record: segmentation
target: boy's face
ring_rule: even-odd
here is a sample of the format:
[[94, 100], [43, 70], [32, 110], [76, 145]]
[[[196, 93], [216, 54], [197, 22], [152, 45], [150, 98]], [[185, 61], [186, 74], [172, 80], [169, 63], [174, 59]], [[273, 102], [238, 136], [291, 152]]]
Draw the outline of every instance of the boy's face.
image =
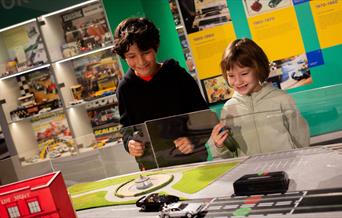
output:
[[234, 65], [232, 69], [229, 71], [227, 71], [227, 76], [228, 82], [233, 88], [237, 92], [242, 95], [248, 95], [261, 89], [261, 85], [259, 83], [256, 72], [251, 68], [247, 67], [239, 67], [238, 65]]
[[141, 76], [147, 76], [154, 75], [158, 69], [157, 63], [156, 60], [156, 51], [152, 48], [149, 49], [145, 51], [141, 51], [136, 44], [135, 42], [134, 44], [130, 46], [128, 51], [124, 54], [125, 58], [126, 61], [130, 68], [132, 68], [135, 72]]

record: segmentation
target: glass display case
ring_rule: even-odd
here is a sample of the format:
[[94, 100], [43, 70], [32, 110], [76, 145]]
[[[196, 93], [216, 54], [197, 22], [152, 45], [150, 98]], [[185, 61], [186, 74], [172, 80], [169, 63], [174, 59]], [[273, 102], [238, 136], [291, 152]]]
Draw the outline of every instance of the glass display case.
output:
[[0, 79], [4, 79], [13, 76], [26, 73], [26, 72], [33, 71], [38, 68], [46, 67], [48, 63], [48, 60], [42, 37], [39, 30], [38, 24], [35, 18], [22, 23], [6, 28], [0, 30]]
[[57, 79], [60, 84], [63, 84], [62, 93], [65, 103], [67, 107], [74, 106], [83, 103], [92, 101], [107, 96], [114, 95], [119, 81], [123, 75], [118, 57], [115, 55], [110, 47], [105, 49], [97, 50], [87, 54], [87, 55], [63, 62], [54, 63], [53, 65]]
[[119, 115], [117, 101], [115, 93], [117, 86], [123, 75], [118, 56], [113, 53], [112, 47], [108, 47], [90, 52], [85, 55], [66, 61], [54, 63], [53, 66], [59, 83], [64, 85], [61, 91], [66, 107], [66, 111], [70, 120], [77, 146], [80, 152], [101, 148], [120, 138], [120, 135], [114, 137], [109, 137], [109, 134], [116, 135], [120, 129], [119, 120]]
[[47, 43], [47, 49], [52, 62], [60, 61], [69, 58], [84, 54], [88, 52], [108, 46], [112, 44], [112, 36], [102, 4], [98, 1], [89, 1], [78, 5], [48, 14], [42, 16], [38, 18], [42, 33]]
[[121, 65], [118, 57], [113, 51], [112, 46], [113, 39], [102, 3], [98, 1], [91, 0], [12, 26], [0, 30], [0, 97], [5, 103], [1, 105], [8, 125], [19, 161], [23, 167], [35, 163], [56, 160], [62, 157], [71, 157], [87, 151], [97, 150], [106, 146], [120, 143], [121, 138], [117, 102], [115, 91], [123, 75]]

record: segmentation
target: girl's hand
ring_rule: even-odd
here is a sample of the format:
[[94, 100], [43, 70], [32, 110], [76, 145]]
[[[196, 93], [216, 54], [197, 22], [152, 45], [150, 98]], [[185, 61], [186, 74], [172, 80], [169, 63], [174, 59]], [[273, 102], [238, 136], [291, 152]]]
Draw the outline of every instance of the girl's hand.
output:
[[145, 148], [144, 144], [138, 141], [132, 140], [131, 139], [128, 143], [128, 149], [130, 154], [135, 157], [139, 157], [143, 155], [144, 153], [144, 148]]
[[191, 142], [187, 137], [181, 137], [174, 140], [175, 145], [178, 150], [184, 154], [188, 154], [192, 153], [194, 149], [194, 145]]
[[229, 130], [225, 129], [225, 125], [221, 123], [220, 123], [216, 125], [215, 126], [212, 131], [211, 136], [212, 139], [216, 147], [220, 147], [219, 148], [224, 146], [223, 143], [228, 136], [228, 131]]

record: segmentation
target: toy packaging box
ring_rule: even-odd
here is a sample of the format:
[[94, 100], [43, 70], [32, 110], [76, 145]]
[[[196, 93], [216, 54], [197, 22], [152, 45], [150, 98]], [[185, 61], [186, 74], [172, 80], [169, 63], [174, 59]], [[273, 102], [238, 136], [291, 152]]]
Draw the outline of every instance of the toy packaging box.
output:
[[56, 158], [61, 156], [64, 154], [72, 152], [74, 143], [73, 142], [72, 135], [66, 119], [64, 113], [52, 113], [43, 115], [38, 118], [32, 119], [32, 124], [35, 135], [38, 143], [39, 153], [39, 159], [52, 158]]

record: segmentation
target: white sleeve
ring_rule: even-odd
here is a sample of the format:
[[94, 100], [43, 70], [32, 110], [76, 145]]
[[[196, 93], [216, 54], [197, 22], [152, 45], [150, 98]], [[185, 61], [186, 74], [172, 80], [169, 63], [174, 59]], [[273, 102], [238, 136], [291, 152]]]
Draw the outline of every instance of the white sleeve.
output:
[[300, 148], [309, 146], [310, 142], [310, 134], [308, 125], [306, 121], [302, 116], [297, 108], [294, 100], [293, 100], [291, 96], [289, 96], [288, 103], [289, 104], [284, 107], [288, 107], [287, 108], [285, 112], [285, 115], [288, 129], [292, 139], [296, 147]]

